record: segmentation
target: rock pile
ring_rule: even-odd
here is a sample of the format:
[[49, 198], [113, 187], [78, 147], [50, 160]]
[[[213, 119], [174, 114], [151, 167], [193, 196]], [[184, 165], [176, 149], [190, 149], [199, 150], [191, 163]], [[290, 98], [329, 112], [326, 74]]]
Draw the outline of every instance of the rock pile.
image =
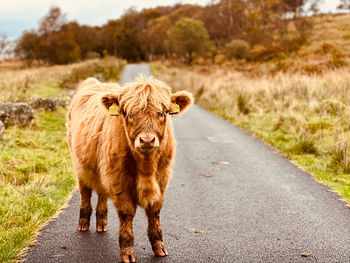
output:
[[32, 107], [26, 103], [0, 103], [0, 119], [6, 128], [10, 125], [15, 124], [21, 125], [23, 126], [28, 124], [31, 123], [34, 118], [34, 111]]
[[56, 106], [60, 106], [64, 107], [68, 105], [68, 101], [63, 100], [55, 98], [36, 98], [31, 101], [31, 104], [34, 109], [41, 109], [49, 111], [54, 111], [56, 110]]

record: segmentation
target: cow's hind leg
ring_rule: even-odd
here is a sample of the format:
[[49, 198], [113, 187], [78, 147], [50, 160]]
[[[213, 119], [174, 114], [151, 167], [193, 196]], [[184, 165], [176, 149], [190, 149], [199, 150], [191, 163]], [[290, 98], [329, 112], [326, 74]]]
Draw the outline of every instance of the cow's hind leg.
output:
[[78, 226], [78, 230], [81, 231], [86, 231], [89, 229], [90, 223], [91, 211], [92, 213], [91, 201], [92, 189], [88, 187], [80, 180], [79, 181], [80, 198], [81, 200], [80, 209], [80, 213]]
[[96, 211], [96, 231], [99, 232], [103, 232], [107, 231], [107, 224], [108, 204], [108, 195], [105, 193], [98, 193], [98, 201]]
[[152, 248], [153, 251], [156, 256], [166, 256], [169, 254], [168, 253], [164, 244], [162, 236], [162, 229], [160, 223], [160, 210], [162, 206], [163, 205], [158, 203], [145, 209], [148, 219], [148, 235]]

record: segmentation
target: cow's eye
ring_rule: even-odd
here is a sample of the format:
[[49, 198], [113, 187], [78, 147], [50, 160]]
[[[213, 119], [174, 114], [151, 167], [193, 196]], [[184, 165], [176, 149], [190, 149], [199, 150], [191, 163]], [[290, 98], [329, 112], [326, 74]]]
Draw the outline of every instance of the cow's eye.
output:
[[157, 112], [157, 116], [158, 118], [162, 118], [166, 115], [162, 112]]

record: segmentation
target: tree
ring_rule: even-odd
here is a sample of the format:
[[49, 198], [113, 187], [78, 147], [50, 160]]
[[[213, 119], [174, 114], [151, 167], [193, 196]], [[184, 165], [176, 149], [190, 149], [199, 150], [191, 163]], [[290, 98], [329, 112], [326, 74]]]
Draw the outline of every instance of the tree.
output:
[[24, 31], [21, 36], [18, 40], [16, 44], [15, 51], [16, 56], [24, 59], [28, 60], [29, 64], [35, 61], [39, 62], [40, 58], [40, 39], [37, 33], [33, 30], [30, 31]]
[[340, 0], [340, 3], [337, 7], [337, 9], [344, 10], [350, 10], [350, 0]]
[[281, 3], [286, 11], [294, 13], [299, 13], [300, 11], [307, 1], [308, 0], [282, 0]]
[[181, 55], [187, 55], [187, 61], [189, 65], [192, 61], [194, 52], [199, 53], [203, 51], [208, 47], [209, 41], [209, 36], [205, 27], [202, 21], [189, 18], [184, 18], [179, 20], [176, 24], [167, 31], [170, 46], [172, 47], [174, 51]]
[[168, 51], [167, 43], [167, 32], [172, 25], [171, 20], [166, 16], [162, 16], [157, 18], [150, 21], [147, 28], [140, 37], [141, 43], [143, 44], [142, 47], [148, 55], [149, 58], [152, 59], [153, 55], [167, 55]]
[[81, 57], [81, 53], [80, 46], [76, 43], [73, 32], [58, 31], [50, 35], [49, 44], [47, 47], [49, 51], [50, 51], [45, 59], [47, 63], [52, 64], [66, 64], [74, 62], [79, 61]]
[[73, 46], [78, 45], [80, 49], [81, 53], [81, 58], [86, 59], [91, 52], [98, 52], [101, 56], [103, 50], [99, 50], [100, 43], [99, 32], [96, 28], [84, 25], [80, 25], [76, 22], [71, 22], [66, 24], [61, 27], [60, 32], [64, 32], [65, 34], [61, 36], [67, 35], [67, 38], [72, 38], [75, 40], [70, 39], [70, 41]]
[[7, 37], [6, 35], [1, 35], [0, 38], [0, 58], [3, 57], [8, 54], [8, 49], [10, 45], [10, 41]]
[[141, 44], [138, 38], [139, 33], [143, 30], [145, 25], [145, 21], [142, 18], [137, 11], [131, 8], [118, 20], [114, 21], [114, 30], [110, 32], [112, 32], [115, 43], [116, 55], [120, 57], [124, 58], [128, 60], [135, 61], [145, 59], [145, 55], [141, 48], [142, 42]]
[[39, 30], [39, 34], [42, 35], [47, 35], [51, 33], [59, 31], [63, 25], [67, 23], [66, 16], [67, 15], [62, 13], [60, 8], [58, 7], [51, 7], [51, 8], [46, 16], [44, 16], [40, 22]]

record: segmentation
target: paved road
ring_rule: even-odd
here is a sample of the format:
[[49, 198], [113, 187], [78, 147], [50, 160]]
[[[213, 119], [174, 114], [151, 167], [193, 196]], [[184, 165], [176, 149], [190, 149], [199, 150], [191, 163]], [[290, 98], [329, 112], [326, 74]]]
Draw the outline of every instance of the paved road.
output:
[[[178, 143], [173, 177], [166, 193], [166, 200], [161, 215], [164, 237], [170, 256], [165, 258], [154, 258], [146, 235], [147, 221], [143, 211], [139, 208], [134, 222], [136, 262], [334, 262], [350, 262], [350, 209], [328, 188], [314, 181], [310, 175], [297, 168], [286, 159], [277, 155], [275, 151], [258, 140], [246, 134], [240, 129], [194, 105], [188, 113], [174, 121], [176, 138]], [[31, 249], [27, 258], [28, 262], [119, 262], [119, 253], [117, 232], [118, 222], [112, 205], [110, 202], [109, 231], [103, 234], [96, 233], [93, 226], [89, 232], [81, 233], [76, 230], [79, 208], [79, 198], [76, 192], [67, 207], [59, 217], [42, 230], [38, 240], [39, 244]], [[134, 76], [135, 71], [144, 70], [149, 74], [149, 67], [130, 65], [125, 68], [121, 81], [130, 81], [124, 76]], [[310, 253], [310, 257], [302, 257], [300, 253]], [[91, 226], [96, 225], [93, 216]]]

